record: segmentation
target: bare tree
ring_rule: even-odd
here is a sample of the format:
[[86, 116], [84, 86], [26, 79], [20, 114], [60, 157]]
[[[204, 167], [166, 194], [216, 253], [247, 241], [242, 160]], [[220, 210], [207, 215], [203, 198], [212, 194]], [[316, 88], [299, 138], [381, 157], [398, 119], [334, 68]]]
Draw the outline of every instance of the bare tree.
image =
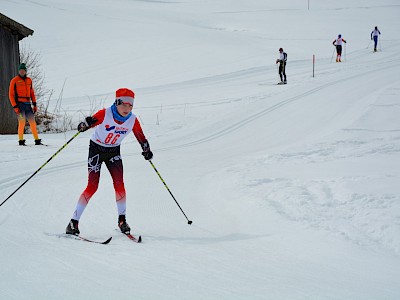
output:
[[[39, 52], [30, 48], [29, 46], [23, 45], [20, 48], [20, 62], [26, 64], [28, 75], [32, 80], [37, 100], [37, 106], [38, 110], [35, 117], [38, 127], [39, 132], [64, 132], [76, 128], [76, 124], [74, 124], [72, 116], [62, 109], [63, 92], [66, 82], [66, 78], [59, 95], [56, 100], [55, 105], [53, 105], [53, 112], [49, 112], [49, 105], [54, 93], [54, 90], [47, 89], [45, 85], [45, 74], [41, 65], [41, 56]], [[90, 111], [91, 113], [96, 110], [95, 104], [95, 100], [88, 96], [90, 104]], [[31, 130], [28, 125], [25, 130]]]
[[[37, 98], [37, 106], [38, 110], [36, 114], [36, 121], [39, 126], [38, 127], [39, 132], [58, 131], [57, 129], [54, 129], [52, 122], [57, 118], [56, 114], [48, 112], [48, 108], [50, 103], [50, 100], [53, 94], [53, 90], [47, 89], [45, 85], [45, 74], [42, 68], [41, 61], [41, 56], [39, 52], [30, 48], [29, 46], [23, 45], [20, 48], [20, 62], [26, 64], [28, 75], [32, 80], [36, 98]], [[30, 129], [27, 125], [26, 130]], [[46, 96], [47, 102], [45, 99]]]

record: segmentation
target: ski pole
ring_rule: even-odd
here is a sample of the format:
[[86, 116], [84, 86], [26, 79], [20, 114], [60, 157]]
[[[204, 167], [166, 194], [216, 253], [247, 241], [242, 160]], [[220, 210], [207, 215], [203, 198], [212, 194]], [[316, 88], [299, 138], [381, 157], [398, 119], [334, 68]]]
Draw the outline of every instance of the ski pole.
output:
[[331, 62], [332, 63], [334, 55], [336, 49], [335, 45], [334, 47], [331, 59], [330, 63]]
[[280, 78], [281, 75], [279, 69], [278, 63], [276, 63], [277, 69], [277, 71]]
[[367, 47], [365, 48], [368, 49], [372, 41], [372, 37]]
[[188, 218], [177, 201], [170, 190], [165, 182], [158, 171], [150, 159], [149, 161], [151, 165], [155, 171], [166, 188], [172, 197], [183, 214], [187, 220], [189, 225], [192, 224], [192, 221], [188, 219]]
[[80, 134], [79, 130], [74, 136], [67, 141], [62, 147], [41, 166], [27, 179], [10, 195], [3, 201], [0, 205], [1, 206], [8, 200], [23, 186], [33, 177], [48, 163], [60, 152], [75, 138]]

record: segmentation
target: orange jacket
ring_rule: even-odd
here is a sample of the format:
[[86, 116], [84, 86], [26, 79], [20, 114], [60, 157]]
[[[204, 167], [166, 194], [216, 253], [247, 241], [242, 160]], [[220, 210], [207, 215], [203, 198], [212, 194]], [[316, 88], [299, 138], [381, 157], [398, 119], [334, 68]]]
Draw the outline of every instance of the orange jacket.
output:
[[32, 103], [36, 103], [36, 99], [33, 87], [31, 78], [27, 77], [28, 76], [22, 77], [18, 75], [17, 75], [10, 81], [9, 92], [9, 99], [13, 107], [17, 106], [17, 102], [27, 102], [29, 103], [32, 99]]

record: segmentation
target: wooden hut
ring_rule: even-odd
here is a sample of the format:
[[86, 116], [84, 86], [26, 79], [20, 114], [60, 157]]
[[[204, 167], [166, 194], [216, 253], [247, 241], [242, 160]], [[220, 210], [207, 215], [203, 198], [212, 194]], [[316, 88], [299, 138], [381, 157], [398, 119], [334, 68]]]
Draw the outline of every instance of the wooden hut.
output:
[[33, 34], [33, 30], [32, 30], [17, 22], [0, 13], [0, 134], [13, 134], [17, 133], [17, 128], [18, 126], [15, 114], [8, 97], [9, 84], [12, 78], [18, 73], [19, 57], [19, 41], [26, 37]]

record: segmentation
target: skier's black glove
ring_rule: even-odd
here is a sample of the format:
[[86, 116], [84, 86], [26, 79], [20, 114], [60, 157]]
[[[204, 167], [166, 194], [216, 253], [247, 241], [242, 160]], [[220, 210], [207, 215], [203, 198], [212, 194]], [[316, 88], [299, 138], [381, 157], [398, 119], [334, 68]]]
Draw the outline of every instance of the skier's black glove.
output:
[[141, 144], [142, 150], [143, 150], [142, 154], [146, 160], [151, 160], [153, 156], [153, 154], [151, 150], [150, 151], [150, 146], [147, 140], [146, 140], [142, 143]]
[[97, 119], [94, 118], [90, 116], [85, 118], [85, 122], [83, 122], [79, 123], [78, 127], [78, 131], [83, 132], [87, 130], [94, 124], [97, 122]]
[[87, 126], [86, 122], [82, 122], [78, 124], [77, 130], [80, 132], [84, 132], [89, 129], [89, 126]]
[[85, 119], [88, 126], [90, 127], [96, 123], [97, 121], [97, 119], [96, 119], [91, 116], [87, 117]]
[[142, 154], [146, 160], [151, 160], [153, 158], [153, 154], [150, 150], [146, 152], [142, 152]]

